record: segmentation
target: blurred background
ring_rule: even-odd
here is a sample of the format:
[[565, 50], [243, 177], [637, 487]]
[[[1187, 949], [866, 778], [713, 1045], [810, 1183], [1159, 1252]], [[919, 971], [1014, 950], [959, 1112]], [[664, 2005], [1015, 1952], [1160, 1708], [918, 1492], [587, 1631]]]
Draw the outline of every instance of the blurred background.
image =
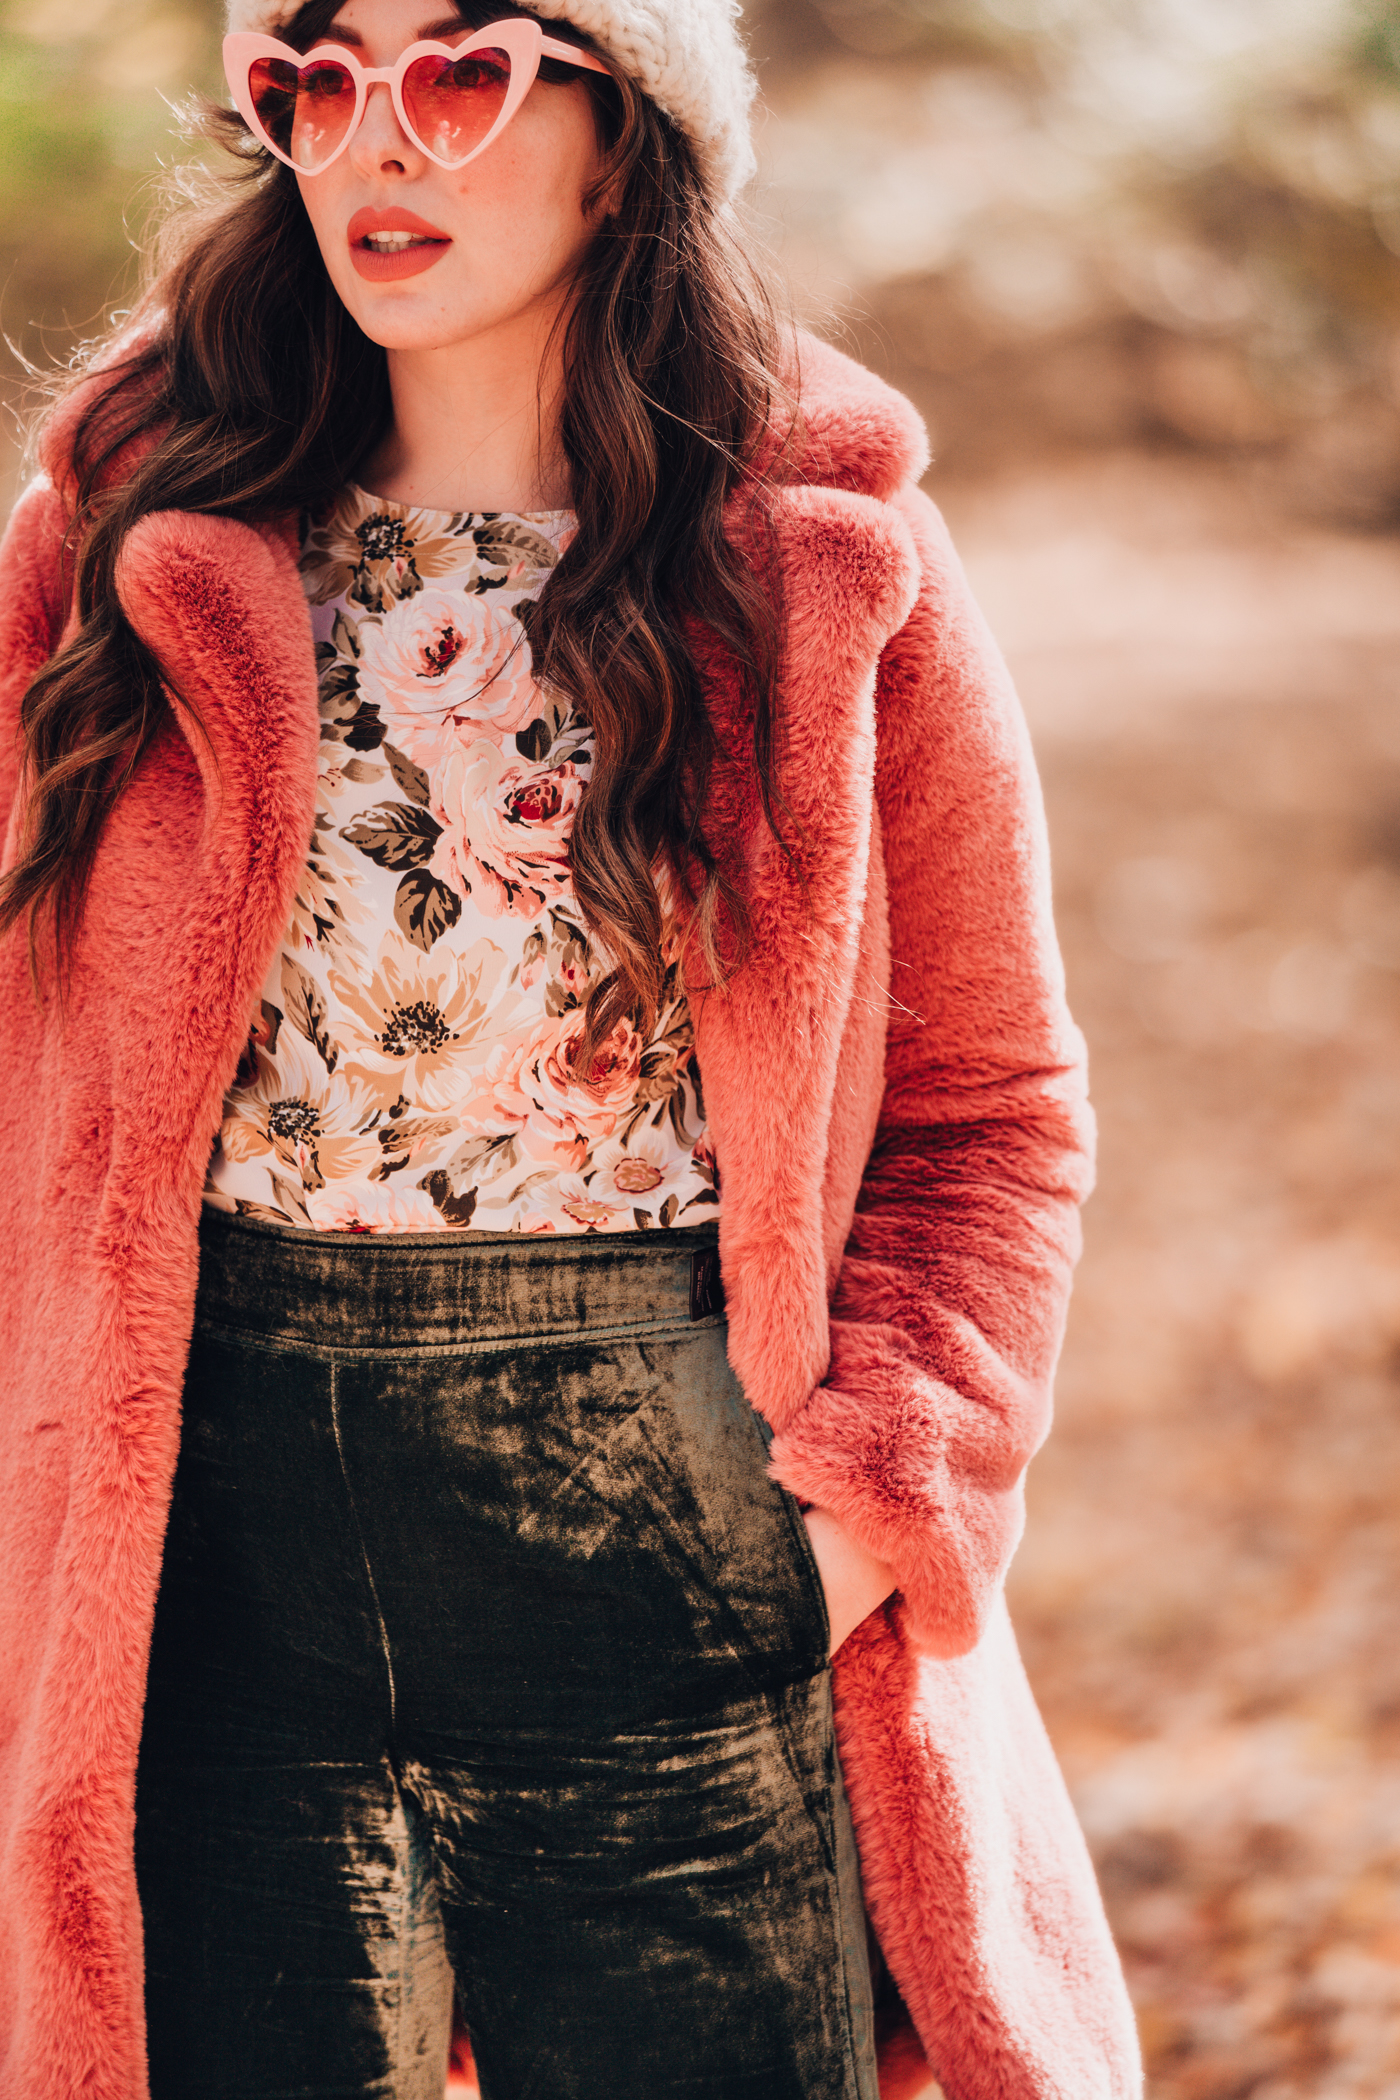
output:
[[[1046, 779], [1072, 996], [1091, 1043], [1104, 1155], [1062, 1373], [1058, 1430], [1038, 1464], [1012, 1598], [1030, 1669], [1094, 1847], [1142, 2020], [1153, 2100], [1400, 2100], [1400, 804], [1400, 0], [753, 0], [746, 12], [763, 81], [756, 225], [784, 263], [799, 314], [909, 391], [931, 420], [937, 461], [929, 478], [1020, 682]], [[131, 294], [133, 238], [151, 217], [156, 162], [177, 157], [166, 100], [217, 80], [217, 0], [12, 0], [0, 5], [0, 287], [8, 488], [19, 469], [20, 357], [58, 359]]]

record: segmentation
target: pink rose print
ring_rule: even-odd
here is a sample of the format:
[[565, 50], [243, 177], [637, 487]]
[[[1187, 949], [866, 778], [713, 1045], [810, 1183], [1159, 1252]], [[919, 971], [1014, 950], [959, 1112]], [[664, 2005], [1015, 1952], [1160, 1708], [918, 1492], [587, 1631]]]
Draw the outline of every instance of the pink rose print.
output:
[[[562, 1017], [559, 1041], [549, 1061], [550, 1074], [591, 1105], [594, 1113], [615, 1120], [634, 1105], [644, 1044], [630, 1020], [620, 1020], [595, 1052], [587, 1073], [577, 1072], [575, 1058], [584, 1023], [584, 1013], [573, 1009]], [[611, 1135], [610, 1129], [598, 1134]]]
[[428, 1231], [567, 1235], [668, 1229], [716, 1216], [717, 1187], [684, 978], [694, 952], [688, 866], [655, 863], [666, 986], [644, 1040], [628, 1024], [615, 1028], [584, 1069], [579, 1054], [587, 999], [611, 965], [575, 898], [571, 849], [592, 764], [593, 730], [564, 694], [536, 681], [530, 646], [541, 589], [573, 537], [570, 514], [486, 517], [409, 509], [351, 489], [314, 526], [301, 558], [322, 658], [321, 704], [329, 735], [318, 770], [315, 835], [210, 1159], [206, 1201], [340, 1236]]
[[434, 817], [443, 828], [432, 857], [432, 872], [463, 894], [470, 893], [477, 910], [488, 916], [538, 917], [546, 902], [563, 894], [570, 885], [569, 839], [586, 780], [573, 760], [547, 769], [509, 758], [498, 744], [480, 738], [469, 744], [460, 743], [434, 768], [431, 787]]
[[487, 1058], [471, 1095], [459, 1111], [464, 1124], [485, 1130], [512, 1129], [525, 1156], [563, 1172], [576, 1172], [585, 1162], [591, 1144], [611, 1136], [619, 1120], [634, 1103], [644, 1045], [629, 1021], [620, 1022], [597, 1052], [586, 1079], [575, 1070], [574, 1056], [583, 1027], [583, 1012], [572, 1009], [557, 1019], [542, 1018], [533, 1029], [498, 1043]]
[[363, 623], [360, 692], [377, 705], [394, 744], [430, 773], [457, 746], [463, 733], [479, 734], [483, 724], [504, 735], [512, 735], [544, 712], [544, 704], [532, 675], [529, 646], [520, 623], [476, 593], [430, 587], [394, 606], [379, 625]]

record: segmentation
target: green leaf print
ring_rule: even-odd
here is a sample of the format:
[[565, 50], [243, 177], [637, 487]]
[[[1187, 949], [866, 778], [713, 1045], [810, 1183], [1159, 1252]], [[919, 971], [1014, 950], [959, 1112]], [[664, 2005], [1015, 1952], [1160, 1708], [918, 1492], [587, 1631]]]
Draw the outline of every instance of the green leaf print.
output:
[[427, 807], [429, 800], [429, 781], [427, 773], [386, 741], [382, 746], [382, 752], [396, 784], [412, 803]]
[[[654, 1119], [655, 1127], [660, 1128], [664, 1120], [669, 1122], [678, 1145], [688, 1150], [694, 1143], [697, 1134], [688, 1127], [686, 1118], [687, 1102], [685, 1089], [678, 1087], [663, 1096], [663, 1108], [658, 1111]], [[697, 1124], [703, 1128], [703, 1114], [697, 1101]]]
[[361, 707], [358, 692], [358, 673], [353, 665], [345, 662], [325, 645], [321, 645], [330, 662], [321, 670], [319, 684], [319, 709], [322, 723], [321, 734], [323, 740], [334, 743], [344, 741]]
[[284, 1177], [273, 1173], [271, 1177], [273, 1192], [288, 1215], [289, 1222], [311, 1228], [313, 1223], [300, 1191]]
[[381, 1180], [409, 1165], [414, 1157], [435, 1140], [451, 1136], [459, 1127], [457, 1120], [451, 1117], [415, 1116], [409, 1115], [378, 1130], [377, 1134], [384, 1160], [372, 1171], [371, 1180]]
[[355, 664], [345, 659], [327, 645], [321, 645], [325, 657], [319, 656], [318, 686], [320, 703], [323, 709], [331, 707], [334, 703], [357, 690], [359, 673]]
[[334, 619], [331, 632], [331, 642], [338, 655], [358, 661], [362, 653], [358, 624], [347, 617], [343, 610], [338, 610]]
[[380, 803], [363, 812], [339, 831], [339, 836], [376, 864], [392, 870], [421, 868], [429, 859], [442, 829], [425, 809], [408, 803]]
[[456, 892], [431, 874], [427, 867], [419, 867], [403, 877], [397, 888], [394, 904], [395, 921], [409, 940], [426, 952], [443, 933], [456, 924], [461, 912], [462, 900]]
[[468, 1225], [476, 1208], [477, 1194], [475, 1188], [469, 1188], [459, 1194], [453, 1191], [447, 1171], [437, 1170], [422, 1179], [417, 1186], [428, 1194], [435, 1207], [448, 1225], [460, 1228]]
[[290, 1226], [294, 1221], [286, 1212], [250, 1199], [236, 1198], [235, 1203], [237, 1214], [257, 1221]]
[[512, 1134], [468, 1138], [442, 1168], [435, 1169], [416, 1183], [417, 1187], [429, 1195], [435, 1206], [449, 1223], [466, 1224], [477, 1205], [478, 1185], [491, 1180], [515, 1163], [516, 1149]]
[[334, 1071], [339, 1055], [338, 1046], [331, 1040], [328, 1030], [328, 1012], [324, 996], [313, 978], [291, 956], [284, 953], [281, 964], [281, 983], [286, 1019], [314, 1046], [329, 1072]]
[[545, 538], [519, 521], [491, 518], [474, 530], [472, 535], [480, 561], [508, 569], [523, 560], [540, 570], [551, 570], [556, 566], [559, 558], [553, 545]]
[[534, 629], [539, 612], [539, 600], [535, 598], [518, 599], [511, 609], [511, 615], [524, 630], [525, 637], [533, 652], [535, 645]]
[[590, 740], [592, 731], [585, 731], [576, 743], [565, 742], [557, 747], [552, 747], [550, 754], [551, 761], [555, 766], [573, 762], [585, 766], [591, 765], [592, 753]]
[[476, 1136], [466, 1139], [448, 1161], [445, 1170], [453, 1193], [461, 1193], [470, 1185], [490, 1181], [517, 1164], [517, 1148], [514, 1134], [506, 1132], [488, 1136]]
[[523, 730], [516, 733], [515, 741], [518, 751], [529, 761], [536, 764], [541, 763], [549, 751], [554, 737], [549, 726], [542, 718], [536, 718]]
[[356, 709], [343, 739], [351, 749], [363, 751], [375, 749], [382, 744], [384, 732], [377, 707], [373, 703], [361, 702]]

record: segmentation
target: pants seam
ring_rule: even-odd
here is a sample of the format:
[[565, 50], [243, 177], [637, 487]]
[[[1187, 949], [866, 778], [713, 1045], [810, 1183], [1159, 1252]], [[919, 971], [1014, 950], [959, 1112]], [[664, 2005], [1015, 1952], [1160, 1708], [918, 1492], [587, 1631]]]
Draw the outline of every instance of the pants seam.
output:
[[336, 1361], [332, 1359], [329, 1367], [332, 1423], [338, 1458], [379, 1630], [385, 1660], [389, 1695], [389, 1714], [391, 1740], [396, 1734], [396, 1688], [390, 1642], [370, 1558], [346, 1461], [340, 1419]]
[[861, 2076], [855, 2053], [855, 2026], [852, 1984], [846, 1950], [846, 1908], [839, 1867], [840, 1851], [836, 1827], [836, 1810], [833, 1790], [829, 1789], [826, 1806], [832, 1853], [837, 1865], [832, 1877], [835, 1950], [843, 2015], [844, 2084], [851, 2100], [860, 2100]]
[[[391, 1759], [391, 1770], [400, 1813], [404, 1821], [404, 1857], [399, 1882], [397, 1969], [398, 1993], [395, 2071], [399, 2071], [406, 2061], [407, 2015], [410, 2002], [409, 1953], [410, 1943], [410, 1909], [414, 1895], [414, 1882], [412, 1853], [413, 1835], [406, 1801]], [[392, 1671], [390, 1666], [391, 1696], [391, 1725], [393, 1708]]]
[[[850, 2100], [863, 2100], [869, 2088], [856, 2054], [856, 2025], [852, 1972], [848, 1955], [847, 1928], [853, 1921], [847, 1917], [847, 1893], [843, 1879], [843, 1833], [854, 1849], [854, 1833], [842, 1770], [833, 1713], [830, 1718], [830, 1744], [833, 1763], [832, 1784], [827, 1788], [824, 1806], [833, 1857], [832, 1885], [834, 1896], [833, 1910], [839, 1982], [844, 2006], [844, 2056]], [[864, 1922], [863, 1890], [859, 1880], [859, 1850], [855, 1850], [856, 1889], [852, 1893], [859, 1907], [862, 1926]], [[873, 2026], [868, 2038], [873, 2043]]]

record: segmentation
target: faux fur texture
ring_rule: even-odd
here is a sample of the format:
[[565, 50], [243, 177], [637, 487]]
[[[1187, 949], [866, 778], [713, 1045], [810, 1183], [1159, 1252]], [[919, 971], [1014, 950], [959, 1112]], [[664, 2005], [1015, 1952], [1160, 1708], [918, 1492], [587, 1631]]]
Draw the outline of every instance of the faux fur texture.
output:
[[[908, 404], [832, 351], [807, 343], [801, 361], [805, 432], [776, 512], [789, 609], [782, 785], [798, 844], [788, 863], [764, 823], [736, 679], [717, 645], [706, 648], [707, 687], [720, 745], [705, 826], [748, 897], [754, 946], [726, 992], [696, 997], [697, 1042], [723, 1183], [721, 1242], [735, 1369], [776, 1430], [774, 1469], [794, 1492], [828, 1506], [899, 1571], [901, 1594], [849, 1641], [836, 1662], [838, 1724], [871, 1916], [890, 1968], [949, 2100], [1132, 2100], [1139, 2080], [1132, 2020], [1085, 1850], [1017, 1658], [998, 1587], [1020, 1529], [1022, 1470], [1044, 1432], [1090, 1149], [1080, 1041], [1064, 1011], [1038, 791], [1014, 696], [932, 506], [914, 490], [923, 436]], [[7, 1389], [0, 1476], [0, 2100], [144, 2100], [140, 1929], [131, 1856], [134, 1764], [195, 1283], [199, 1186], [222, 1095], [301, 869], [311, 822], [317, 724], [309, 625], [285, 527], [263, 534], [229, 521], [167, 515], [137, 528], [120, 567], [123, 604], [205, 721], [210, 744], [174, 725], [151, 752], [103, 842], [67, 1013], [32, 1000], [22, 932], [0, 943], [0, 1058], [17, 1112], [0, 1127], [0, 1221], [9, 1267], [0, 1320]], [[0, 789], [13, 794], [15, 720], [25, 685], [62, 628], [61, 500], [42, 483], [22, 498], [4, 544], [0, 623]], [[888, 2090], [908, 2089], [911, 2043], [892, 2039]], [[55, 429], [48, 470], [62, 480], [62, 427]]]
[[[272, 946], [284, 925], [310, 834], [318, 728], [309, 616], [287, 548], [230, 521], [173, 515], [144, 521], [125, 548], [119, 584], [128, 614], [200, 712], [210, 743], [172, 727], [152, 750], [112, 822], [97, 867], [66, 1016], [52, 999], [35, 1008], [22, 932], [0, 944], [0, 1051], [29, 1108], [0, 1138], [0, 1216], [12, 1238], [0, 1318], [7, 1405], [0, 1458], [0, 1980], [0, 2092], [19, 2100], [126, 2100], [145, 2091], [140, 1924], [132, 1864], [134, 1778], [149, 1637], [178, 1436], [180, 1388], [193, 1312], [199, 1191], [211, 1138]], [[54, 605], [52, 574], [34, 571], [40, 491], [19, 507], [3, 552], [13, 598]], [[6, 751], [26, 676], [45, 654], [41, 629], [5, 651]]]
[[1046, 1432], [1069, 1275], [1078, 1250], [1078, 1202], [1088, 1190], [1091, 1133], [1083, 1093], [1083, 1043], [1068, 1019], [1050, 909], [1048, 857], [1028, 741], [1010, 683], [968, 593], [942, 524], [927, 498], [911, 493], [890, 507], [909, 526], [923, 583], [918, 607], [882, 663], [877, 795], [888, 859], [892, 969], [884, 1100], [824, 1338], [831, 1348], [815, 1391], [762, 1406], [778, 1428], [773, 1468], [791, 1491], [831, 1509], [868, 1548], [898, 1567], [911, 1629], [926, 1652], [955, 1655], [975, 1644], [1021, 1532], [1023, 1469]]

